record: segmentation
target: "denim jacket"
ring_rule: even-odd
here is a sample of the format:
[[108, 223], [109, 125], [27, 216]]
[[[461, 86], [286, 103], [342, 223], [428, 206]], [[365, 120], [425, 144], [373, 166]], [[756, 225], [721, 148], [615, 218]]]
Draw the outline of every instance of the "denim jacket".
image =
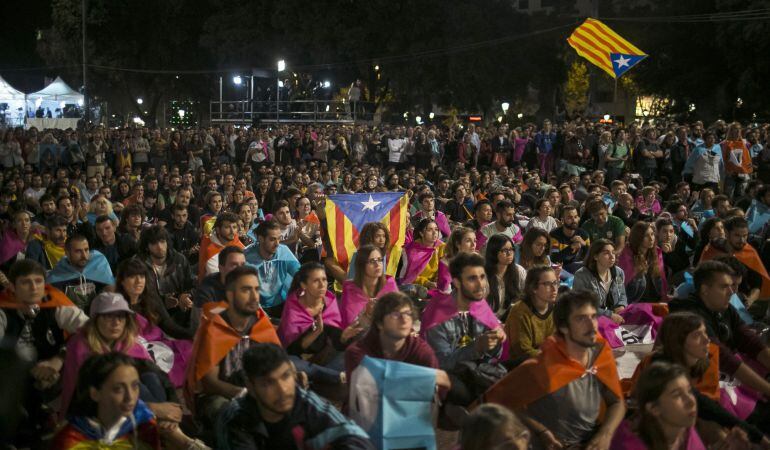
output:
[[600, 305], [598, 313], [608, 317], [613, 314], [613, 310], [619, 307], [626, 307], [628, 304], [624, 281], [624, 273], [622, 269], [614, 265], [610, 270], [612, 281], [609, 289], [609, 293], [605, 290], [597, 275], [592, 272], [586, 267], [582, 267], [575, 273], [573, 283], [573, 289], [583, 289], [593, 292], [598, 296]]

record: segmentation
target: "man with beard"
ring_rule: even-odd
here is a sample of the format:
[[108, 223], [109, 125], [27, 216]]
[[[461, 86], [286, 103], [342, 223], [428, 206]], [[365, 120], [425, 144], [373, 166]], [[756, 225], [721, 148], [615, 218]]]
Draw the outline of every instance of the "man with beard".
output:
[[201, 280], [205, 276], [218, 271], [218, 264], [217, 255], [224, 247], [232, 245], [243, 249], [244, 247], [237, 235], [239, 218], [234, 213], [227, 212], [221, 214], [217, 217], [212, 231], [210, 235], [204, 235], [201, 242], [198, 264], [198, 279]]
[[[626, 411], [615, 362], [610, 347], [598, 333], [597, 311], [598, 300], [593, 292], [578, 290], [562, 294], [558, 300], [553, 313], [556, 334], [548, 338], [541, 346], [541, 353], [513, 370], [484, 394], [484, 401], [501, 404], [515, 411], [540, 440], [543, 448], [569, 448], [608, 449], [614, 433], [623, 418]], [[604, 414], [600, 421], [600, 412], [603, 408]]]
[[571, 205], [567, 205], [562, 208], [561, 214], [562, 222], [562, 226], [550, 232], [551, 242], [551, 259], [553, 263], [561, 264], [567, 272], [574, 273], [581, 267], [587, 254], [590, 243], [590, 239], [588, 233], [579, 228], [580, 217], [576, 207]]
[[299, 270], [300, 264], [296, 257], [286, 245], [280, 243], [281, 231], [280, 225], [275, 221], [268, 221], [260, 224], [256, 229], [257, 243], [245, 250], [246, 259], [248, 264], [256, 267], [259, 276], [261, 304], [270, 317], [281, 318], [282, 308], [295, 273]]
[[371, 450], [375, 448], [364, 431], [360, 427], [340, 413], [330, 404], [311, 391], [296, 386], [296, 372], [286, 352], [280, 346], [265, 343], [254, 345], [243, 354], [243, 376], [247, 393], [229, 404], [223, 412], [217, 424], [217, 449], [277, 449], [328, 448], [352, 450]]
[[65, 243], [65, 255], [48, 274], [48, 282], [58, 289], [64, 292], [80, 309], [85, 309], [93, 298], [105, 287], [115, 283], [112, 271], [107, 260], [103, 254], [96, 250], [91, 251], [87, 238], [79, 233], [69, 237]]
[[171, 237], [173, 249], [184, 255], [190, 261], [197, 260], [198, 252], [200, 248], [200, 244], [199, 235], [192, 223], [188, 220], [189, 214], [187, 207], [176, 203], [172, 208], [172, 222], [165, 225], [165, 227]]
[[114, 274], [119, 262], [134, 256], [136, 252], [136, 244], [128, 235], [121, 233], [117, 233], [115, 224], [109, 216], [102, 215], [96, 218], [95, 224], [96, 236], [94, 248], [99, 251], [106, 257]]
[[610, 240], [614, 244], [616, 254], [620, 254], [624, 247], [626, 242], [626, 228], [622, 220], [614, 215], [610, 215], [607, 205], [602, 199], [596, 199], [587, 203], [586, 210], [591, 217], [582, 225], [582, 229], [586, 231], [592, 241], [594, 241], [602, 238]]
[[246, 350], [258, 343], [280, 343], [276, 333], [267, 316], [260, 307], [259, 280], [256, 270], [252, 267], [242, 266], [230, 272], [226, 279], [226, 303], [212, 304], [213, 308], [205, 308], [201, 318], [201, 325], [196, 334], [185, 386], [186, 403], [193, 408], [196, 416], [207, 427], [213, 427], [220, 410], [232, 399], [247, 396], [246, 381], [243, 375], [243, 357]]
[[27, 259], [31, 259], [39, 263], [47, 270], [51, 270], [59, 261], [64, 255], [64, 245], [67, 239], [68, 233], [68, 224], [66, 219], [58, 215], [54, 214], [51, 218], [46, 221], [46, 236], [37, 236], [27, 244], [25, 254]]
[[[719, 347], [719, 373], [729, 375], [728, 379], [734, 378], [759, 397], [770, 397], [770, 383], [754, 370], [747, 362], [751, 361], [752, 365], [766, 370], [770, 369], [770, 348], [764, 343], [759, 335], [743, 321], [734, 306], [730, 305], [730, 300], [734, 292], [734, 279], [735, 273], [729, 265], [719, 261], [704, 261], [699, 264], [693, 275], [694, 293], [687, 298], [671, 300], [669, 307], [671, 312], [688, 311], [696, 314], [703, 318], [706, 331], [711, 341]], [[766, 434], [770, 426], [768, 419], [770, 412], [770, 403], [758, 400], [753, 414], [745, 418], [748, 422], [757, 426]]]
[[484, 250], [488, 239], [495, 234], [502, 234], [511, 239], [514, 244], [520, 244], [523, 238], [521, 227], [515, 223], [515, 207], [509, 200], [500, 200], [495, 207], [496, 220], [484, 226], [476, 233], [477, 243], [477, 249]]
[[477, 367], [481, 363], [496, 367], [495, 373], [504, 374], [505, 370], [497, 361], [502, 355], [503, 342], [506, 338], [501, 324], [484, 298], [489, 288], [484, 267], [484, 258], [474, 253], [460, 253], [449, 263], [453, 289], [451, 294], [436, 293], [423, 311], [420, 335], [433, 349], [436, 355], [441, 369], [447, 371], [451, 380], [452, 388], [447, 397], [448, 402], [456, 405], [467, 406], [488, 386], [482, 386], [468, 374], [468, 367]]
[[749, 225], [745, 218], [737, 216], [726, 220], [724, 224], [726, 236], [724, 240], [711, 241], [705, 248], [701, 256], [701, 261], [706, 261], [722, 256], [734, 256], [747, 268], [747, 274], [743, 282], [742, 290], [749, 293], [749, 297], [762, 300], [770, 298], [770, 277], [756, 249], [748, 243], [749, 231]]

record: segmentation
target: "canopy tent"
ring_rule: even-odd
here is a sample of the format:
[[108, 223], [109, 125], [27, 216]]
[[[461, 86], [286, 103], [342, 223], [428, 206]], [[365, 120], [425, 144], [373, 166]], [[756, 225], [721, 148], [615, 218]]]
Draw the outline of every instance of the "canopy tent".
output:
[[24, 116], [25, 94], [13, 87], [0, 76], [0, 123], [6, 123], [15, 125], [19, 125], [23, 124]]
[[27, 95], [27, 106], [31, 113], [30, 115], [34, 118], [36, 109], [42, 107], [44, 111], [50, 110], [55, 118], [58, 114], [56, 114], [56, 109], [63, 110], [65, 105], [74, 105], [81, 107], [84, 101], [84, 96], [73, 89], [58, 76], [53, 82], [41, 90]]

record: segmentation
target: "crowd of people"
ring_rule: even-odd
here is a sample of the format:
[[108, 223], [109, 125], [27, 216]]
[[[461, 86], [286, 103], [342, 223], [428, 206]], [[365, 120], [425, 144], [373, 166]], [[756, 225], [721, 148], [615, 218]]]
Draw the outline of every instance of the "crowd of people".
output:
[[[10, 448], [98, 448], [377, 449], [362, 425], [347, 415], [354, 374], [367, 356], [435, 369], [435, 428], [460, 431], [456, 449], [548, 448], [635, 449], [770, 448], [770, 352], [766, 322], [770, 324], [770, 126], [724, 122], [603, 124], [580, 120], [557, 124], [547, 122], [511, 128], [505, 123], [408, 126], [282, 125], [275, 127], [168, 129], [90, 127], [76, 130], [6, 129], [0, 146], [0, 349], [3, 353], [0, 442]], [[404, 192], [410, 208], [402, 251], [384, 223], [370, 222], [357, 231], [356, 251], [342, 263], [334, 255], [325, 208], [330, 195]], [[616, 360], [626, 343], [613, 330], [648, 324], [654, 343], [631, 377], [620, 378]]]

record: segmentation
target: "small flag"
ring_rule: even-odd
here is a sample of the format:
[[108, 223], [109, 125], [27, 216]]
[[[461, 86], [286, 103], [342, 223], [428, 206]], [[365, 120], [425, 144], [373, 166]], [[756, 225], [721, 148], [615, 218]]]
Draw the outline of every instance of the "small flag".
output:
[[649, 55], [639, 49], [616, 33], [610, 28], [596, 19], [588, 18], [585, 22], [573, 31], [567, 41], [577, 52], [581, 56], [585, 58], [606, 72], [614, 78], [618, 78]]
[[386, 274], [394, 276], [400, 259], [406, 231], [406, 221], [409, 216], [409, 204], [408, 199], [403, 192], [380, 192], [376, 193], [342, 194], [329, 196], [325, 206], [327, 230], [332, 252], [342, 268], [347, 270], [351, 257], [358, 247], [359, 239], [359, 234], [364, 225], [371, 222], [381, 222], [389, 229], [390, 247], [386, 256], [387, 261]]

